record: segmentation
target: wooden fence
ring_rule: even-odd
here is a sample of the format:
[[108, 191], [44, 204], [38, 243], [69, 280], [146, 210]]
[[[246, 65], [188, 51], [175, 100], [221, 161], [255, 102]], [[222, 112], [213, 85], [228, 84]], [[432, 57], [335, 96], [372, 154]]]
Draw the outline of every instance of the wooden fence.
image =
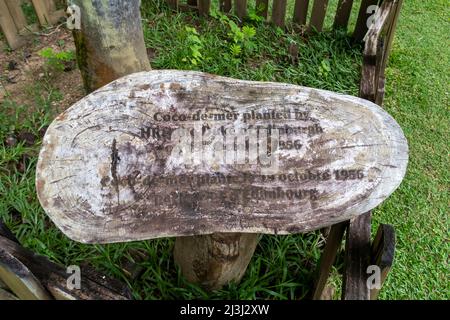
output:
[[[338, 27], [347, 28], [349, 24], [349, 20], [353, 9], [359, 11], [353, 35], [356, 40], [361, 41], [367, 32], [367, 21], [374, 12], [373, 10], [368, 10], [370, 6], [380, 4], [382, 0], [363, 0], [359, 1], [347, 0], [339, 0], [334, 17], [333, 27]], [[310, 30], [322, 31], [326, 15], [329, 10], [329, 0], [295, 0], [292, 17], [292, 22], [296, 25], [301, 26], [305, 26]], [[256, 0], [255, 12], [280, 27], [284, 27], [286, 23], [287, 4], [288, 0], [271, 0], [272, 6], [272, 13], [269, 12], [270, 5], [269, 0]], [[182, 11], [197, 11], [202, 15], [208, 15], [211, 7], [211, 0], [166, 0], [170, 7]], [[247, 15], [248, 5], [247, 0], [219, 0], [219, 6], [221, 11], [227, 13], [232, 12], [234, 6], [234, 13], [241, 19]], [[308, 9], [311, 11], [309, 22], [307, 25]]]
[[[334, 17], [333, 27], [348, 28], [352, 10], [358, 10], [355, 27], [352, 34], [355, 41], [365, 41], [360, 88], [360, 96], [381, 105], [384, 97], [385, 75], [385, 70], [400, 10], [403, 0], [363, 0], [359, 1], [347, 0], [339, 0]], [[328, 10], [329, 0], [295, 0], [292, 17], [292, 22], [303, 29], [310, 30], [322, 31], [327, 13], [334, 14]], [[280, 27], [284, 27], [286, 23], [287, 0], [271, 0], [272, 15], [268, 15], [270, 6], [269, 0], [256, 0], [255, 12]], [[211, 0], [166, 0], [171, 8], [182, 11], [197, 11], [202, 15], [208, 15], [211, 7]], [[235, 14], [241, 19], [247, 15], [248, 4], [246, 0], [219, 0], [219, 7], [222, 12], [229, 13], [234, 9]], [[309, 21], [307, 24], [308, 12], [311, 12]], [[373, 14], [371, 25], [368, 21]], [[375, 16], [375, 10], [373, 6], [378, 9]]]
[[[63, 9], [57, 10], [54, 0], [0, 0], [0, 26], [8, 44], [13, 49], [17, 49], [25, 43], [23, 38], [39, 28], [39, 25], [44, 26], [55, 24], [61, 17], [65, 16], [65, 10]], [[40, 23], [35, 23], [29, 24], [23, 9], [23, 5], [27, 3], [31, 4], [39, 22]]]

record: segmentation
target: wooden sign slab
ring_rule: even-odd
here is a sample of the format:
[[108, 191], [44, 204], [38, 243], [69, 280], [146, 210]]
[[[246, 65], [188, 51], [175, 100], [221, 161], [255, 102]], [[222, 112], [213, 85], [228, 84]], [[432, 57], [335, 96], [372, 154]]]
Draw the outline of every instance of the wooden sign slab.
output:
[[405, 173], [408, 156], [407, 143], [399, 125], [380, 107], [365, 100], [326, 91], [285, 84], [243, 81], [196, 72], [162, 70], [134, 74], [115, 81], [84, 98], [54, 120], [45, 135], [37, 166], [37, 193], [42, 206], [53, 221], [69, 238], [87, 243], [101, 243], [138, 240], [160, 237], [205, 234], [216, 232], [237, 232], [281, 234], [302, 232], [320, 228], [348, 219], [372, 209], [388, 197], [399, 185]]

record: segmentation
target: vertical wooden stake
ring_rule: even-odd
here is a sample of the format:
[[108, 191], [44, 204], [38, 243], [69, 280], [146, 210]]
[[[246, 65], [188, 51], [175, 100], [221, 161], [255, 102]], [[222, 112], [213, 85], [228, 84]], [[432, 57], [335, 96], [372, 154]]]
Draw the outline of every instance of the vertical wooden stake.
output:
[[295, 4], [293, 21], [298, 24], [300, 25], [304, 25], [306, 24], [308, 9], [309, 4], [309, 0], [296, 0]]
[[0, 26], [4, 35], [5, 35], [7, 41], [9, 45], [13, 50], [21, 46], [23, 42], [22, 38], [18, 36], [18, 31], [12, 17], [6, 4], [5, 0], [0, 0]]
[[367, 285], [367, 267], [369, 266], [370, 258], [370, 252], [371, 248], [370, 244], [371, 224], [371, 213], [369, 212], [352, 219], [351, 218], [347, 231], [345, 261], [345, 267], [343, 279], [342, 298], [344, 300], [369, 300], [369, 289]]
[[[372, 254], [371, 263], [379, 267], [381, 272], [380, 278], [380, 287], [382, 286], [393, 264], [395, 251], [395, 232], [394, 228], [390, 225], [384, 224], [380, 224], [376, 235], [374, 240], [372, 244]], [[370, 300], [376, 300], [381, 289], [374, 288], [370, 290]]]
[[242, 21], [245, 16], [246, 16], [247, 12], [247, 0], [235, 0], [235, 11], [238, 18]]
[[41, 26], [45, 26], [51, 23], [48, 10], [48, 5], [46, 1], [38, 0], [32, 0], [33, 6], [34, 8], [40, 24]]
[[312, 292], [311, 297], [313, 300], [317, 300], [321, 299], [322, 294], [324, 290], [330, 272], [335, 260], [338, 251], [341, 245], [344, 233], [346, 228], [348, 224], [348, 220], [340, 223], [333, 225], [327, 238], [325, 247], [320, 260], [318, 269], [317, 269]]
[[272, 17], [272, 22], [277, 26], [283, 29], [285, 22], [286, 8], [287, 2], [286, 0], [275, 0], [273, 4]]
[[174, 252], [175, 261], [179, 266], [183, 274], [189, 282], [197, 283], [209, 290], [219, 289], [223, 286], [231, 282], [239, 282], [244, 274], [253, 254], [259, 239], [259, 234], [233, 233], [215, 233], [217, 234], [185, 237], [179, 237], [176, 239]]
[[378, 4], [378, 0], [362, 0], [355, 28], [353, 35], [355, 41], [359, 42], [362, 41], [368, 30], [367, 23], [368, 18], [374, 13], [372, 12], [368, 12], [369, 6], [376, 5]]
[[23, 12], [20, 5], [20, 1], [14, 0], [6, 0], [6, 2], [7, 6], [17, 28], [18, 32], [22, 31], [27, 25], [27, 21]]

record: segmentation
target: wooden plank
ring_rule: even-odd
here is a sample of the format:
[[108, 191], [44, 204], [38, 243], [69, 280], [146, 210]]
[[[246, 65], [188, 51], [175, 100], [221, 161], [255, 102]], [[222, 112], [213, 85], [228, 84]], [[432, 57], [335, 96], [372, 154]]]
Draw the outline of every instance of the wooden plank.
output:
[[23, 30], [27, 25], [28, 24], [25, 16], [20, 5], [20, 1], [14, 0], [6, 0], [6, 4], [8, 8], [12, 18], [16, 26], [16, 29], [19, 31]]
[[328, 278], [333, 264], [336, 258], [336, 256], [341, 245], [345, 230], [349, 222], [345, 221], [338, 224], [332, 226], [329, 234], [327, 238], [325, 247], [320, 259], [314, 282], [311, 296], [313, 300], [318, 300], [322, 297], [326, 284]]
[[[392, 10], [394, 11], [393, 16], [388, 29], [385, 41], [385, 50], [382, 65], [380, 69], [385, 70], [390, 53], [391, 52], [392, 44], [398, 21], [400, 15], [400, 11], [403, 3], [403, 0], [396, 0], [394, 3], [393, 9]], [[384, 71], [383, 74], [384, 76]]]
[[5, 300], [18, 300], [18, 298], [10, 292], [10, 290], [6, 284], [0, 279], [0, 301]]
[[5, 0], [0, 0], [0, 26], [8, 44], [13, 50], [19, 48], [24, 43], [22, 38], [18, 35], [18, 31], [10, 14], [7, 6]]
[[306, 25], [307, 16], [309, 3], [309, 0], [296, 0], [295, 4], [293, 20], [294, 22], [300, 25]]
[[311, 15], [310, 25], [309, 26], [309, 30], [315, 30], [319, 32], [322, 31], [327, 8], [328, 4], [328, 0], [315, 0], [314, 3]]
[[361, 74], [361, 78], [359, 92], [359, 97], [374, 102], [376, 101], [376, 64], [372, 61], [373, 59], [363, 57], [363, 64]]
[[32, 0], [32, 3], [41, 26], [46, 26], [51, 24], [51, 19], [48, 11], [46, 2], [41, 0]]
[[225, 13], [229, 13], [231, 11], [232, 5], [232, 0], [219, 0], [219, 7], [220, 11], [224, 12]]
[[334, 28], [338, 27], [343, 28], [347, 28], [353, 4], [353, 0], [339, 0], [334, 22]]
[[82, 300], [125, 300], [130, 298], [129, 290], [123, 285], [119, 285], [117, 281], [106, 278], [110, 286], [101, 285], [91, 279], [91, 275], [84, 275], [81, 269], [81, 288], [72, 290], [67, 288], [67, 280], [70, 274], [67, 273], [65, 268], [50, 261], [45, 257], [37, 255], [14, 242], [0, 236], [0, 252], [6, 252], [8, 256], [13, 257], [27, 268], [45, 289], [57, 299]]
[[[54, 120], [45, 135], [37, 166], [37, 191], [40, 202], [49, 216], [64, 233], [74, 240], [91, 243], [139, 240], [161, 237], [231, 232], [285, 234], [318, 229], [352, 218], [377, 206], [397, 188], [405, 173], [407, 162], [407, 144], [399, 125], [379, 106], [364, 100], [327, 91], [286, 84], [245, 81], [190, 71], [156, 70], [126, 76], [89, 95]], [[62, 161], [70, 161], [70, 167], [55, 165]], [[195, 136], [193, 149], [191, 134]]]
[[0, 301], [13, 300], [19, 300], [18, 298], [11, 293], [7, 291], [4, 289], [0, 288]]
[[54, 0], [44, 0], [46, 4], [47, 10], [50, 14], [56, 11], [56, 6]]
[[257, 14], [267, 19], [268, 15], [269, 0], [256, 0], [256, 10]]
[[179, 4], [178, 6], [178, 10], [181, 12], [189, 12], [193, 13], [198, 12], [198, 7], [191, 6], [186, 4]]
[[378, 4], [378, 0], [362, 0], [358, 15], [358, 16], [355, 28], [353, 35], [354, 40], [358, 42], [362, 41], [368, 30], [367, 24], [368, 22], [369, 17], [373, 15], [375, 13], [369, 10], [368, 10], [370, 6], [376, 5]]
[[47, 291], [25, 265], [12, 255], [4, 248], [0, 246], [0, 278], [17, 297], [23, 300], [49, 300], [53, 298], [51, 296]]
[[342, 297], [343, 300], [369, 300], [369, 289], [367, 285], [367, 267], [369, 266], [370, 258], [371, 213], [368, 212], [353, 219], [351, 219], [347, 229], [346, 244], [346, 250], [345, 254], [343, 282]]
[[178, 10], [179, 4], [178, 0], [166, 0], [169, 7], [174, 10]]
[[229, 13], [231, 11], [232, 5], [232, 0], [219, 0], [220, 2], [220, 9], [222, 12]]
[[380, 84], [380, 77], [384, 77], [384, 68], [383, 64], [385, 51], [383, 39], [390, 25], [389, 22], [392, 19], [394, 7], [394, 2], [385, 0], [377, 13], [376, 19], [372, 25], [365, 38], [365, 45], [363, 55], [363, 62], [361, 74], [360, 91], [359, 96], [365, 99], [376, 102], [381, 101], [380, 97], [377, 99], [379, 85]]
[[235, 6], [235, 11], [238, 18], [242, 21], [243, 19], [247, 14], [247, 0], [234, 0]]
[[67, 15], [66, 14], [65, 10], [61, 9], [60, 10], [54, 11], [49, 13], [50, 19], [51, 24], [55, 24], [61, 21], [59, 20]]
[[[380, 225], [374, 240], [372, 244], [371, 255], [371, 265], [377, 265], [381, 270], [381, 287], [385, 280], [393, 264], [395, 251], [395, 230], [391, 225], [381, 224]], [[374, 288], [370, 290], [370, 300], [376, 300], [378, 296], [380, 289]]]
[[384, 75], [380, 75], [378, 78], [378, 83], [376, 95], [375, 99], [375, 103], [378, 105], [382, 106], [383, 104], [385, 93], [385, 85], [386, 79]]
[[198, 0], [198, 6], [199, 14], [204, 16], [208, 16], [210, 11], [211, 0]]
[[287, 0], [274, 0], [273, 4], [272, 17], [272, 23], [279, 27], [284, 27], [285, 23], [285, 19], [286, 11]]

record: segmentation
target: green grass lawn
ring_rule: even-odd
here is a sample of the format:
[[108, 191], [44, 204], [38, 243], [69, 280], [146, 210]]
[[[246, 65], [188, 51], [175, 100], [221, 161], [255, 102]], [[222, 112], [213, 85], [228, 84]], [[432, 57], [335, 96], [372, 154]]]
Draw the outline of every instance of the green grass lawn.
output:
[[[387, 73], [387, 90], [385, 108], [401, 125], [409, 142], [410, 162], [406, 177], [400, 188], [374, 212], [373, 231], [380, 222], [394, 224], [397, 234], [397, 244], [395, 264], [380, 295], [381, 299], [450, 299], [448, 256], [449, 252], [448, 185], [449, 176], [448, 163], [448, 86], [449, 56], [448, 37], [449, 31], [448, 0], [423, 1], [407, 0], [403, 7]], [[210, 298], [237, 299], [302, 299], [306, 294], [324, 242], [320, 232], [288, 236], [263, 236], [242, 282], [238, 285], [233, 284], [219, 291], [208, 293], [184, 280], [172, 260], [173, 239], [163, 239], [111, 245], [83, 245], [68, 239], [50, 222], [37, 201], [34, 184], [35, 167], [43, 129], [55, 117], [52, 102], [61, 98], [61, 93], [54, 90], [51, 83], [43, 83], [32, 87], [29, 94], [37, 99], [32, 106], [18, 105], [11, 96], [1, 103], [0, 122], [0, 216], [27, 247], [63, 265], [88, 263], [108, 274], [128, 283], [136, 299]], [[152, 67], [156, 69], [193, 69], [243, 79], [286, 82], [357, 95], [361, 58], [361, 46], [352, 44], [345, 32], [339, 31], [304, 37], [290, 31], [284, 31], [251, 19], [245, 23], [252, 28], [243, 39], [236, 41], [240, 48], [233, 47], [234, 40], [229, 25], [220, 22], [218, 18], [205, 20], [189, 14], [172, 14], [158, 1], [143, 1], [143, 21], [145, 41], [152, 55]], [[148, 253], [148, 259], [140, 264], [146, 270], [138, 280], [131, 280], [122, 266], [132, 258], [133, 249]], [[331, 282], [340, 285], [339, 273], [342, 269], [342, 258], [338, 258]], [[298, 46], [299, 60], [293, 62], [288, 49], [293, 45]], [[20, 143], [11, 147], [11, 137], [15, 137]], [[195, 26], [196, 32], [184, 27]]]

